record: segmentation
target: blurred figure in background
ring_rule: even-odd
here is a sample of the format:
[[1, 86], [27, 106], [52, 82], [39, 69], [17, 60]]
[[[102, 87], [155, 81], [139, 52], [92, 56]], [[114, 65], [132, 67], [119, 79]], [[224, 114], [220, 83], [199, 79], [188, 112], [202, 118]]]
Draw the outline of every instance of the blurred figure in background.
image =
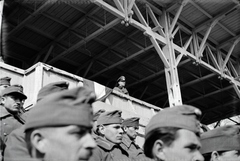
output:
[[133, 118], [128, 118], [124, 120], [123, 121], [122, 125], [124, 133], [123, 136], [121, 146], [124, 150], [128, 152], [129, 158], [133, 158], [135, 159], [140, 158], [145, 156], [142, 149], [135, 143], [135, 140], [138, 134], [137, 133], [137, 132], [139, 128], [139, 119], [141, 118], [135, 117], [131, 117]]
[[129, 95], [128, 91], [125, 87], [126, 85], [126, 81], [125, 76], [120, 76], [117, 80], [116, 86], [115, 86], [113, 90], [116, 90], [127, 95]]
[[226, 125], [228, 126], [223, 126], [206, 132], [201, 135], [201, 141], [202, 145], [201, 152], [203, 155], [205, 159], [205, 161], [240, 161], [240, 126], [234, 125]]
[[98, 129], [97, 120], [101, 114], [105, 112], [105, 110], [103, 109], [102, 109], [98, 110], [98, 111], [94, 113], [93, 118], [93, 122], [92, 135], [95, 140], [96, 140], [99, 135]]

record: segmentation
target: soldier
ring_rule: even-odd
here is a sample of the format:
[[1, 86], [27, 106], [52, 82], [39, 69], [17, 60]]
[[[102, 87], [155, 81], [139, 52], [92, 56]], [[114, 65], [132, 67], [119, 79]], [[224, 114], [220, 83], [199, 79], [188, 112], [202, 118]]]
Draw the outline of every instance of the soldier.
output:
[[126, 82], [125, 76], [120, 76], [117, 80], [117, 84], [114, 88], [113, 90], [116, 90], [127, 95], [129, 95], [128, 90], [125, 88]]
[[[24, 129], [25, 129], [24, 125], [19, 128], [15, 130], [10, 133], [6, 142], [6, 147], [4, 153], [4, 161], [13, 161], [17, 159], [18, 161], [23, 160], [21, 161], [26, 161], [31, 159], [31, 157], [28, 152], [27, 147], [27, 145], [25, 141], [25, 134]], [[69, 85], [67, 82], [63, 81], [61, 81], [57, 82], [51, 83], [41, 88], [37, 96], [37, 102], [41, 101], [43, 98], [53, 93], [62, 91], [63, 90], [67, 90]]]
[[201, 135], [201, 141], [202, 145], [201, 152], [204, 155], [205, 161], [230, 161], [228, 160], [235, 161], [240, 161], [240, 126], [234, 125], [228, 125], [226, 126], [220, 127], [206, 132]]
[[[23, 101], [19, 103], [21, 103], [20, 106], [20, 113], [22, 113], [26, 112], [23, 106], [24, 106], [25, 100], [21, 100]], [[11, 86], [19, 87], [19, 89], [20, 89], [22, 93], [24, 93], [23, 90], [23, 86], [19, 84], [15, 84]]]
[[15, 129], [19, 128], [25, 121], [21, 116], [19, 112], [21, 103], [22, 100], [27, 99], [27, 96], [23, 94], [19, 88], [17, 87], [10, 86], [8, 87], [2, 91], [2, 95], [1, 99], [2, 105], [0, 105], [0, 136], [1, 144], [0, 149], [2, 154], [3, 152], [8, 135], [9, 134]]
[[121, 127], [122, 125], [121, 111], [117, 110], [114, 111], [106, 112], [100, 115], [97, 121], [99, 128], [99, 132], [100, 136], [96, 139], [97, 145], [96, 149], [94, 149], [92, 157], [88, 160], [93, 161], [115, 161], [126, 160], [128, 159], [128, 155], [126, 151], [125, 150], [121, 148], [120, 144], [122, 140], [122, 135], [123, 131]]
[[144, 152], [146, 156], [155, 160], [172, 161], [203, 161], [204, 159], [199, 150], [201, 146], [199, 138], [200, 134], [200, 127], [199, 118], [201, 114], [200, 110], [192, 106], [184, 105], [180, 105], [182, 106], [177, 106], [165, 109], [161, 111], [154, 116], [152, 118], [149, 123], [146, 127], [145, 131], [145, 135]]
[[99, 135], [98, 131], [97, 120], [99, 118], [100, 114], [104, 113], [106, 111], [103, 109], [102, 109], [98, 110], [98, 111], [94, 113], [93, 118], [93, 122], [92, 135], [95, 140], [96, 140]]
[[91, 91], [83, 87], [78, 87], [70, 90], [66, 90], [52, 94], [38, 102], [31, 110], [29, 114], [25, 125], [25, 129], [26, 135], [25, 140], [26, 140], [29, 153], [33, 159], [52, 161], [71, 161], [88, 160], [92, 153], [92, 150], [95, 148], [96, 144], [90, 133], [91, 133], [93, 113], [92, 108], [92, 103], [96, 98], [95, 94]]
[[10, 84], [11, 78], [9, 77], [2, 77], [4, 78], [0, 78], [0, 97], [2, 92], [5, 88], [6, 88], [10, 86]]
[[140, 158], [146, 156], [143, 154], [143, 150], [135, 143], [135, 140], [137, 136], [137, 131], [139, 128], [139, 119], [141, 119], [137, 117], [133, 117], [131, 118], [125, 119], [122, 124], [124, 133], [123, 136], [121, 146], [128, 152], [128, 156], [131, 158]]

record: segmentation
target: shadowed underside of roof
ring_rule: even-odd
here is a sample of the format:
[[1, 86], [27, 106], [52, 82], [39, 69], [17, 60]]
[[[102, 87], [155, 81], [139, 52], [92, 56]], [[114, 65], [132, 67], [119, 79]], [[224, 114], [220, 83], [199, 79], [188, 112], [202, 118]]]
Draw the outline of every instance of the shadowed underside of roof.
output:
[[[25, 69], [40, 61], [53, 66], [113, 88], [118, 77], [123, 74], [126, 77], [127, 85], [130, 95], [134, 97], [163, 108], [169, 106], [164, 64], [157, 53], [149, 38], [143, 34], [143, 32], [131, 25], [123, 24], [121, 19], [118, 18], [112, 13], [87, 0], [75, 2], [60, 1], [56, 3], [45, 0], [5, 0], [6, 4], [4, 7], [4, 22], [3, 31], [4, 47], [2, 55], [6, 63]], [[206, 33], [214, 20], [219, 19], [215, 26], [212, 28], [206, 41], [206, 46], [203, 52], [202, 61], [212, 66], [216, 66], [214, 56], [224, 61], [232, 48], [231, 57], [231, 64], [225, 65], [230, 68], [234, 68], [235, 72], [223, 71], [234, 77], [239, 76], [239, 71], [240, 43], [238, 42], [240, 31], [240, 10], [239, 2], [234, 0], [191, 0], [184, 6], [175, 28], [177, 33], [174, 35], [173, 42], [182, 48], [193, 34], [199, 38], [199, 48]], [[184, 104], [190, 104], [200, 108], [203, 112], [202, 122], [208, 124], [240, 113], [239, 106], [239, 98], [233, 84], [219, 75], [188, 57], [184, 55], [178, 65], [179, 82], [181, 86], [182, 100]], [[154, 24], [148, 14], [146, 4], [152, 6], [160, 12], [164, 10], [168, 11], [172, 20], [177, 13], [180, 5], [176, 0], [136, 0], [136, 4], [149, 26], [153, 26]], [[116, 7], [113, 1], [107, 0], [104, 2]], [[192, 51], [191, 46], [185, 50]], [[132, 18], [137, 18], [135, 13]], [[161, 16], [156, 13], [155, 16]], [[218, 57], [219, 53], [222, 58]], [[162, 43], [159, 47], [163, 47]], [[176, 51], [176, 54], [181, 54]]]

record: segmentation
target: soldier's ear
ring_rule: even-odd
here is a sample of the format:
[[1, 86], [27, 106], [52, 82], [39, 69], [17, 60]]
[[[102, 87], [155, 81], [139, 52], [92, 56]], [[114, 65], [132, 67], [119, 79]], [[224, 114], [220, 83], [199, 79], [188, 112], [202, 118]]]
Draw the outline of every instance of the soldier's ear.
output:
[[7, 97], [3, 96], [1, 97], [0, 98], [0, 103], [3, 104], [5, 103], [6, 98]]
[[217, 151], [213, 151], [211, 154], [211, 161], [217, 161], [219, 158], [219, 153]]
[[46, 140], [41, 130], [34, 130], [31, 134], [30, 138], [31, 142], [31, 143], [33, 147], [32, 149], [35, 149], [42, 154], [45, 154], [46, 150], [47, 149], [45, 145], [46, 145]]
[[153, 158], [157, 160], [166, 160], [165, 154], [164, 151], [164, 142], [163, 144], [162, 140], [156, 140], [153, 146], [152, 150]]
[[126, 132], [127, 130], [127, 126], [123, 126], [123, 131]]
[[105, 126], [101, 125], [99, 125], [98, 129], [100, 130], [98, 131], [102, 137], [103, 136], [105, 135]]

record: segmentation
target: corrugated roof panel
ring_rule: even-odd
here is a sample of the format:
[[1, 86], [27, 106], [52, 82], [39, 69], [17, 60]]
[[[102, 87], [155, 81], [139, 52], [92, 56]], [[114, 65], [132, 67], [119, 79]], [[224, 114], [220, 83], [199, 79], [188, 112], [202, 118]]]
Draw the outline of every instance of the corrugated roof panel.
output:
[[94, 55], [99, 53], [107, 47], [103, 45], [98, 42], [94, 41], [96, 40], [91, 40], [90, 42], [86, 42], [83, 46], [83, 48], [91, 52], [91, 55]]
[[239, 10], [232, 12], [222, 19], [221, 22], [233, 32], [236, 34], [240, 32], [240, 14]]
[[[202, 22], [208, 18], [206, 15], [205, 15], [200, 11], [190, 4], [187, 4], [182, 11], [180, 16], [184, 17], [184, 18], [190, 22], [192, 23], [190, 24], [196, 25], [200, 23], [201, 22]], [[176, 10], [178, 9], [176, 9], [174, 13], [176, 13]]]
[[58, 23], [54, 21], [43, 16], [40, 16], [31, 24], [35, 27], [46, 33], [47, 33], [53, 36], [56, 36], [66, 28], [64, 27]]
[[148, 76], [152, 74], [154, 74], [147, 69], [147, 68], [142, 65], [138, 63], [136, 63], [136, 64], [132, 69], [131, 67], [131, 72], [134, 72], [136, 76], [137, 75], [138, 75], [143, 78]]
[[228, 7], [228, 6], [233, 4], [234, 3], [228, 0], [203, 0], [199, 1], [197, 0], [195, 1], [194, 1], [197, 5], [203, 9], [208, 13], [211, 15], [215, 15], [222, 11], [227, 7]]
[[126, 58], [134, 54], [139, 51], [141, 50], [137, 47], [132, 45], [130, 41], [124, 41], [124, 42], [118, 45], [117, 48], [123, 49], [121, 50], [124, 52], [120, 53]]
[[98, 36], [98, 38], [110, 44], [114, 44], [116, 42], [120, 41], [125, 38], [123, 35], [111, 29], [108, 29], [110, 30], [104, 32]]
[[102, 55], [100, 59], [105, 62], [108, 62], [109, 65], [111, 65], [118, 62], [122, 60], [122, 59], [123, 58], [118, 55], [113, 53], [112, 50], [107, 51], [104, 55]]
[[21, 39], [24, 39], [25, 41], [40, 47], [44, 47], [50, 40], [47, 38], [38, 34], [37, 33], [32, 31], [25, 28], [22, 29], [18, 31], [20, 32], [16, 33], [16, 36]]
[[83, 53], [79, 51], [75, 50], [70, 53], [65, 55], [64, 58], [66, 58], [73, 61], [78, 62], [84, 62], [84, 59], [86, 62], [87, 58], [88, 60], [90, 55], [88, 56], [87, 54], [89, 53]]
[[95, 13], [91, 16], [97, 19], [102, 21], [103, 22], [107, 24], [108, 23], [114, 20], [115, 18], [116, 20], [116, 16], [113, 15], [105, 10], [101, 8], [102, 9], [97, 10], [99, 11]]
[[227, 37], [231, 36], [229, 33], [218, 25], [215, 25], [211, 32], [210, 33], [210, 37], [214, 39], [215, 40], [220, 43], [221, 42], [227, 38]]
[[[8, 45], [9, 45], [9, 51], [15, 53], [19, 55], [24, 55], [24, 57], [28, 58], [32, 58], [34, 55], [35, 57], [36, 51], [32, 49], [27, 47], [11, 41]], [[8, 53], [4, 53], [4, 55], [8, 55]]]
[[75, 29], [76, 32], [82, 35], [85, 35], [85, 37], [91, 34], [100, 28], [98, 27], [90, 21], [88, 19], [84, 19], [86, 20], [76, 28]]

